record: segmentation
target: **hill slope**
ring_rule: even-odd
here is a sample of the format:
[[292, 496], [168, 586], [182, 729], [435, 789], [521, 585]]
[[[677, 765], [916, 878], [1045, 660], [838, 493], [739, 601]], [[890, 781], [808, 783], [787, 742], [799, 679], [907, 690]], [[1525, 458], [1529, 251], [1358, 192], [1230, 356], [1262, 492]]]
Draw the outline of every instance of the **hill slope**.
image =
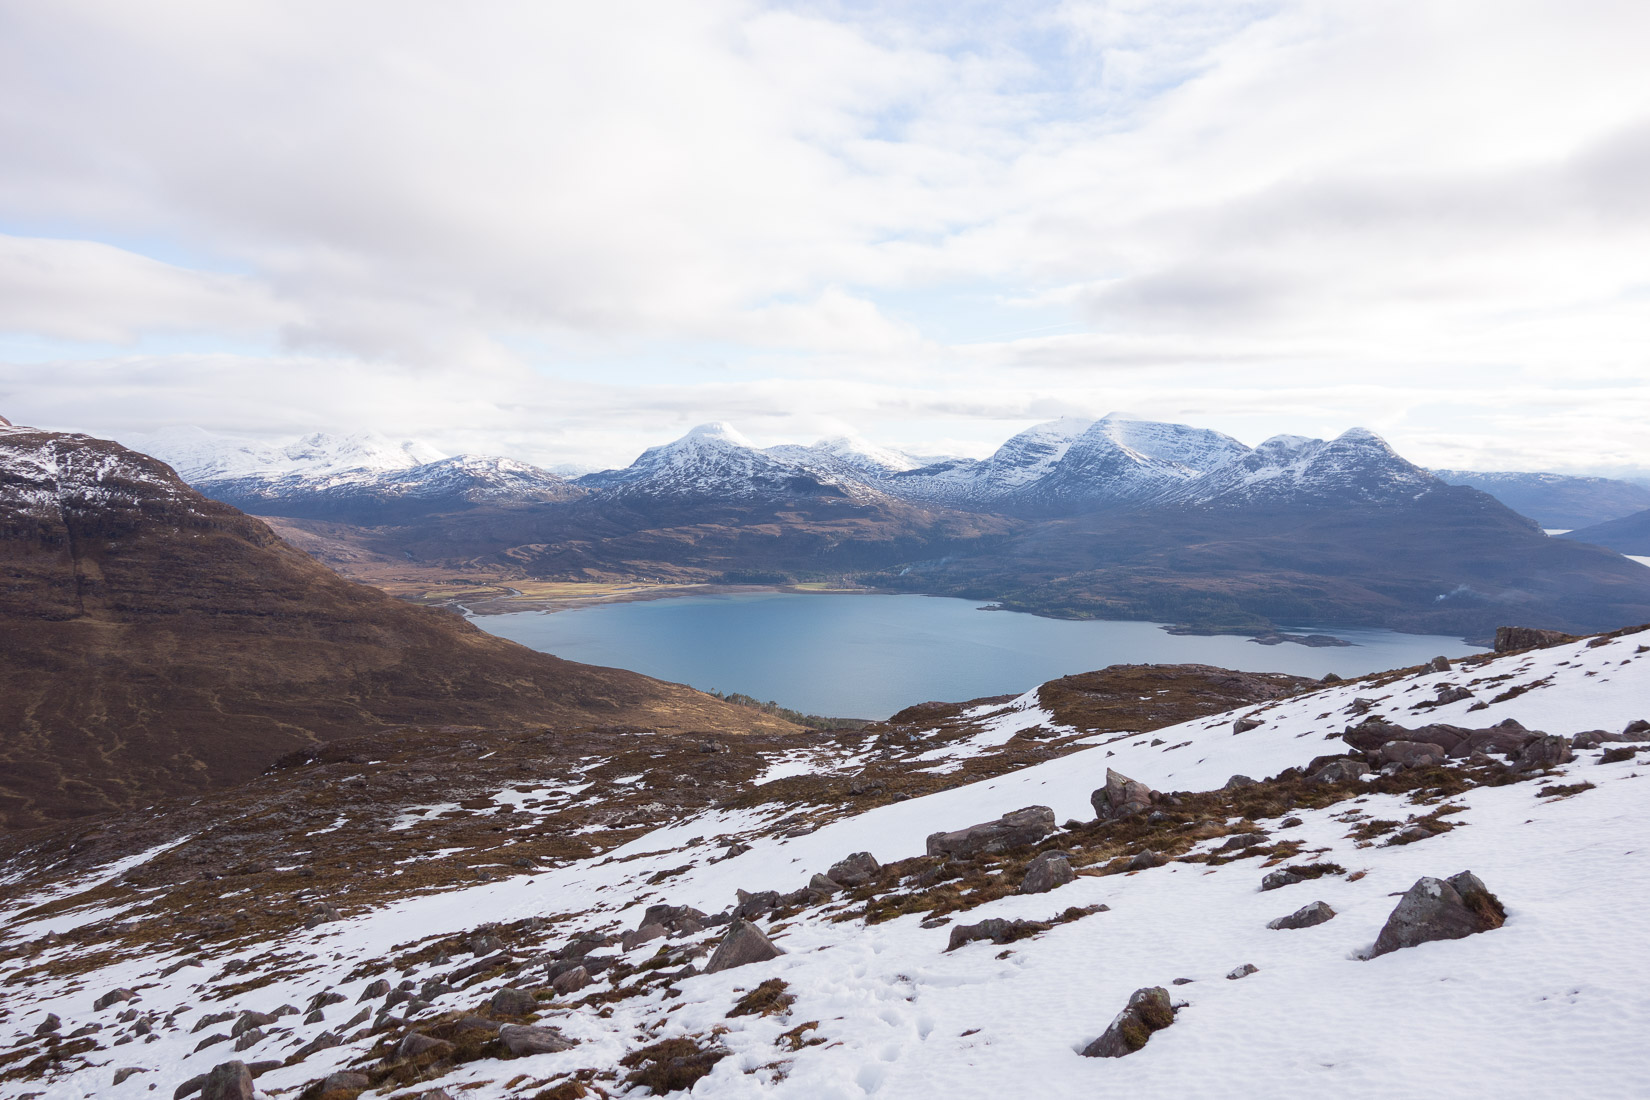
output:
[[1488, 493], [1514, 510], [1537, 521], [1543, 528], [1572, 530], [1617, 519], [1650, 507], [1650, 488], [1631, 482], [1600, 477], [1581, 477], [1535, 472], [1481, 472], [1458, 470], [1436, 470], [1435, 474], [1449, 484], [1469, 486]]
[[1561, 537], [1569, 540], [1607, 547], [1619, 553], [1640, 556], [1650, 556], [1650, 508], [1624, 517], [1570, 532]]
[[163, 794], [198, 791], [246, 780], [290, 749], [390, 726], [619, 724], [674, 729], [784, 728], [781, 724], [683, 688], [622, 671], [573, 664], [488, 636], [452, 614], [409, 605], [343, 579], [275, 537], [264, 523], [201, 496], [158, 461], [90, 437], [0, 427], [0, 752], [0, 820], [10, 827], [130, 806]]

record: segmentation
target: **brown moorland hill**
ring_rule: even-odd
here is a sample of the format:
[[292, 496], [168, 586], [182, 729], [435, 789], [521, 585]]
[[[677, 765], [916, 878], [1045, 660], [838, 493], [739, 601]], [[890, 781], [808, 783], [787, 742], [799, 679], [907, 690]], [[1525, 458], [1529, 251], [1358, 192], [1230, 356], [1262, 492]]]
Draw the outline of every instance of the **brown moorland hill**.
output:
[[450, 612], [415, 606], [344, 579], [279, 539], [264, 523], [189, 489], [168, 466], [117, 444], [82, 436], [0, 425], [0, 826], [12, 828], [141, 805], [158, 796], [201, 792], [248, 780], [292, 749], [396, 727], [625, 727], [672, 732], [790, 732], [784, 721], [628, 671], [575, 664], [485, 634]]

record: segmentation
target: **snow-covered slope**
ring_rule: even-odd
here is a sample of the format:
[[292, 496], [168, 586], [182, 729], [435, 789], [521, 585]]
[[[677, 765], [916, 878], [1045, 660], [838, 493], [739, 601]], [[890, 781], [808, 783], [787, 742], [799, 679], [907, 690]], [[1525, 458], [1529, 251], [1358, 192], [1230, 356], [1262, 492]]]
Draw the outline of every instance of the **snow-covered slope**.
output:
[[[1100, 834], [1083, 825], [1055, 835], [1085, 873], [1045, 894], [1008, 894], [931, 921], [919, 907], [875, 924], [861, 919], [864, 902], [831, 896], [766, 926], [784, 955], [717, 973], [660, 973], [721, 938], [720, 929], [614, 947], [620, 964], [595, 989], [537, 1000], [537, 1021], [577, 1041], [570, 1049], [503, 1061], [494, 1053], [447, 1068], [437, 1082], [388, 1083], [384, 1095], [412, 1098], [431, 1086], [478, 1100], [528, 1094], [581, 1074], [611, 1095], [646, 1095], [623, 1081], [642, 1049], [672, 1038], [721, 1054], [691, 1093], [711, 1097], [1070, 1097], [1121, 1094], [1240, 1097], [1411, 1097], [1464, 1086], [1494, 1096], [1638, 1096], [1650, 1074], [1650, 1050], [1631, 1040], [1650, 1019], [1650, 960], [1631, 948], [1650, 933], [1650, 775], [1641, 750], [1579, 750], [1575, 762], [1534, 778], [1489, 770], [1426, 773], [1418, 786], [1350, 785], [1320, 804], [1298, 786], [1272, 817], [1189, 821], [1180, 859], [1130, 872], [1086, 853]], [[34, 950], [6, 961], [11, 1030], [26, 1034], [55, 1012], [64, 1032], [98, 1022], [100, 1053], [70, 1059], [43, 1098], [156, 1096], [232, 1057], [271, 1062], [257, 1086], [269, 1095], [296, 1090], [339, 1067], [397, 1065], [386, 1040], [479, 1005], [503, 985], [542, 982], [531, 964], [507, 978], [496, 965], [423, 1009], [387, 1004], [362, 1030], [341, 1026], [380, 976], [415, 989], [458, 966], [434, 945], [481, 925], [557, 915], [542, 946], [516, 945], [516, 956], [554, 948], [582, 931], [634, 929], [649, 903], [723, 910], [739, 890], [794, 890], [850, 852], [869, 851], [884, 863], [922, 855], [926, 837], [1038, 803], [1061, 819], [1091, 820], [1089, 796], [1112, 768], [1165, 791], [1212, 791], [1237, 772], [1261, 778], [1344, 749], [1339, 732], [1364, 715], [1485, 727], [1511, 719], [1555, 735], [1617, 729], [1650, 711], [1650, 647], [1635, 634], [1344, 684], [1143, 734], [1105, 735], [1093, 748], [1030, 768], [798, 830], [786, 806], [714, 810], [657, 829], [595, 859], [438, 894], [410, 895], [386, 908], [236, 948], [237, 964], [177, 970], [185, 949], [85, 963], [83, 946], [42, 936], [142, 914], [147, 898], [119, 907], [71, 893], [135, 870], [143, 858], [55, 888], [54, 909], [5, 915], [6, 941], [33, 940]], [[1504, 927], [1365, 959], [1395, 900], [1419, 878], [1471, 869], [1507, 907]], [[1080, 1057], [1138, 987], [1165, 985], [1182, 1006], [1172, 1025], [1123, 1060]], [[230, 1023], [190, 1030], [203, 1014], [301, 1004], [329, 989], [343, 998], [314, 1022], [266, 1024], [242, 1052], [197, 1043]], [[1046, 727], [1051, 716], [1036, 694], [976, 710], [981, 748]], [[1005, 947], [981, 941], [946, 950], [952, 928], [989, 917], [1053, 922], [1053, 927]], [[116, 986], [139, 991], [132, 1018], [154, 1016], [153, 1038], [114, 1048], [123, 1002], [94, 1011], [93, 1000]], [[793, 1000], [770, 1015], [729, 1013], [742, 994], [773, 978]], [[1314, 928], [1275, 932], [1266, 923], [1321, 899], [1336, 915]], [[1287, 864], [1330, 868], [1309, 881], [1262, 891], [1263, 868]], [[273, 1065], [329, 1027], [345, 1039], [289, 1065]], [[1008, 869], [989, 860], [962, 879], [982, 890]], [[72, 980], [17, 980], [77, 959], [83, 963]], [[1414, 843], [1392, 843], [1404, 820], [1433, 822]], [[1422, 707], [1443, 685], [1474, 692], [1456, 703]], [[1233, 834], [1264, 831], [1266, 845], [1232, 851]], [[889, 896], [936, 889], [908, 876]], [[115, 1066], [142, 1069], [111, 1087]]]
[[862, 480], [830, 472], [817, 463], [804, 464], [761, 450], [726, 422], [701, 424], [671, 443], [648, 449], [626, 468], [587, 475], [577, 481], [582, 487], [598, 489], [604, 496], [686, 500], [740, 501], [832, 497], [872, 502], [882, 495]]
[[267, 480], [298, 477], [326, 484], [340, 477], [355, 477], [406, 469], [445, 458], [441, 451], [419, 441], [395, 442], [373, 431], [349, 434], [314, 433], [280, 447], [209, 433], [197, 427], [179, 426], [150, 435], [133, 436], [124, 441], [129, 446], [167, 462], [188, 482], [195, 485], [248, 478]]
[[893, 475], [951, 459], [914, 456], [892, 448], [883, 447], [858, 437], [841, 436], [825, 439], [808, 446], [785, 444], [767, 448], [765, 453], [780, 460], [846, 480], [859, 480], [875, 484]]

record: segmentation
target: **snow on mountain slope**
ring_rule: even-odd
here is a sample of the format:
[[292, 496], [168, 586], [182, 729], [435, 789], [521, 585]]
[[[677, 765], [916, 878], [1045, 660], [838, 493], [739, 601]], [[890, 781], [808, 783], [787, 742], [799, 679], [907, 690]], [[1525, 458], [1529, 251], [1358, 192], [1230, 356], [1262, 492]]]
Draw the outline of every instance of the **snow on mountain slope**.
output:
[[1382, 503], [1413, 498], [1444, 484], [1430, 473], [1400, 457], [1382, 438], [1366, 429], [1354, 428], [1329, 441], [1284, 435], [1267, 440], [1255, 450], [1163, 494], [1157, 502], [1185, 505], [1229, 507], [1304, 502]]
[[1138, 420], [1113, 413], [1098, 421], [1073, 442], [1054, 467], [1038, 480], [1016, 491], [1016, 500], [1045, 505], [1102, 505], [1145, 499], [1171, 486], [1223, 467], [1247, 454], [1249, 449], [1235, 439], [1218, 432], [1181, 425]]
[[[725, 1052], [693, 1088], [695, 1097], [1071, 1097], [1129, 1093], [1234, 1097], [1415, 1097], [1462, 1078], [1491, 1096], [1637, 1095], [1650, 1074], [1650, 1050], [1628, 1040], [1650, 1021], [1650, 962], [1629, 947], [1650, 932], [1649, 772], [1631, 749], [1608, 763], [1586, 750], [1554, 774], [1525, 781], [1462, 786], [1443, 799], [1428, 788], [1347, 790], [1340, 800], [1219, 826], [1192, 853], [1220, 846], [1229, 830], [1263, 829], [1300, 864], [1338, 864], [1340, 870], [1274, 891], [1260, 891], [1261, 858], [1169, 863], [1130, 873], [1101, 873], [1102, 863], [1046, 894], [1001, 896], [936, 923], [915, 912], [867, 925], [856, 901], [833, 897], [767, 926], [785, 955], [713, 974], [683, 972], [650, 985], [648, 961], [673, 967], [696, 939], [713, 947], [721, 930], [619, 946], [614, 979], [578, 994], [540, 999], [537, 1019], [578, 1042], [571, 1049], [502, 1061], [489, 1055], [451, 1067], [438, 1086], [476, 1100], [526, 1094], [583, 1071], [609, 1095], [645, 1095], [623, 1083], [622, 1057], [669, 1038]], [[45, 1084], [42, 1098], [155, 1096], [231, 1057], [277, 1062], [330, 1026], [344, 1042], [264, 1072], [257, 1087], [274, 1096], [354, 1063], [370, 1070], [405, 1028], [480, 1004], [506, 983], [529, 984], [528, 972], [479, 978], [414, 1012], [388, 1004], [363, 1028], [341, 1027], [378, 975], [413, 987], [458, 966], [430, 946], [480, 924], [556, 916], [550, 948], [582, 929], [633, 929], [650, 902], [722, 910], [739, 890], [792, 890], [848, 853], [868, 849], [884, 862], [922, 854], [925, 838], [1034, 803], [1087, 822], [1089, 796], [1112, 768], [1166, 790], [1211, 790], [1239, 771], [1257, 777], [1345, 748], [1335, 739], [1354, 712], [1486, 726], [1510, 718], [1557, 735], [1620, 726], [1650, 708], [1650, 648], [1635, 634], [1398, 676], [1370, 678], [1106, 743], [1040, 766], [831, 821], [806, 834], [779, 826], [785, 807], [715, 810], [651, 831], [601, 858], [439, 894], [415, 895], [370, 913], [237, 948], [239, 964], [167, 971], [183, 952], [109, 959], [69, 980], [18, 982], [15, 975], [79, 958], [81, 947], [37, 939], [91, 920], [139, 914], [144, 898], [120, 912], [90, 896], [81, 908], [0, 917], [7, 941], [36, 937], [35, 951], [7, 964], [11, 1020], [25, 1034], [55, 1011], [65, 1034], [87, 1021], [103, 1023], [102, 1044], [120, 1034], [122, 1003], [93, 1011], [92, 1000], [119, 985], [139, 991], [138, 1011], [157, 1014], [153, 1039], [105, 1050]], [[1493, 931], [1363, 959], [1397, 897], [1422, 875], [1443, 876], [1472, 869], [1507, 906], [1507, 924]], [[1079, 1057], [1135, 989], [1164, 984], [1185, 1007], [1142, 1049], [1120, 1061]], [[285, 1017], [250, 1040], [195, 1048], [218, 1027], [190, 1029], [203, 1014], [299, 1004], [331, 988], [344, 998], [313, 1024]], [[946, 951], [951, 928], [988, 917], [1051, 920], [1068, 921], [1006, 947], [978, 942]], [[976, 711], [985, 738], [1048, 719], [1025, 697]], [[774, 1015], [728, 1015], [739, 997], [767, 978], [782, 981], [794, 1002]], [[1319, 899], [1337, 914], [1315, 928], [1274, 932], [1265, 924]], [[1424, 816], [1456, 826], [1414, 843], [1390, 844], [1391, 823]], [[1417, 711], [1446, 682], [1477, 692], [1473, 699]], [[384, 1091], [408, 1099], [434, 1085], [420, 1081]], [[1055, 836], [1081, 858], [1087, 832]], [[1237, 716], [1260, 718], [1260, 726], [1234, 734]], [[738, 838], [750, 849], [722, 859], [721, 848]], [[143, 1069], [112, 1087], [114, 1066]], [[1259, 968], [1241, 981], [1224, 978], [1243, 963]]]
[[373, 431], [342, 435], [316, 432], [289, 444], [278, 447], [208, 433], [196, 427], [179, 426], [151, 435], [130, 436], [127, 445], [169, 463], [189, 484], [199, 484], [250, 478], [272, 481], [290, 476], [316, 480], [319, 484], [334, 483], [341, 476], [358, 479], [369, 474], [406, 469], [445, 458], [441, 451], [418, 441], [394, 442]]
[[986, 460], [955, 459], [908, 471], [889, 480], [888, 487], [892, 493], [912, 499], [984, 507], [992, 506], [1014, 491], [1039, 480], [1054, 468], [1074, 442], [1094, 423], [1072, 417], [1036, 425], [1010, 438]]
[[860, 480], [834, 475], [816, 467], [807, 466], [758, 450], [748, 439], [724, 422], [701, 424], [671, 443], [648, 449], [628, 467], [589, 475], [577, 480], [580, 486], [598, 489], [606, 496], [728, 500], [787, 499], [798, 497], [834, 497], [870, 502], [881, 498], [881, 494]]
[[921, 458], [890, 448], [877, 445], [858, 437], [841, 436], [822, 440], [808, 446], [785, 444], [767, 448], [765, 453], [779, 459], [805, 468], [819, 470], [831, 476], [849, 480], [863, 480], [874, 484], [888, 477], [948, 459], [936, 458]]

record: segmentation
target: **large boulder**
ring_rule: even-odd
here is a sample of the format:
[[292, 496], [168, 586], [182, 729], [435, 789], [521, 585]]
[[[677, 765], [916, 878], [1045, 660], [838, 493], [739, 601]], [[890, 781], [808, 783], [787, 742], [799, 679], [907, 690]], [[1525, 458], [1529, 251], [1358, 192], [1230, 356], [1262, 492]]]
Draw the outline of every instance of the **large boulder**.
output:
[[1494, 652], [1499, 654], [1529, 649], [1550, 647], [1577, 640], [1576, 636], [1557, 631], [1524, 627], [1498, 627], [1494, 639]]
[[1099, 821], [1116, 820], [1149, 810], [1152, 804], [1153, 791], [1145, 784], [1107, 768], [1105, 786], [1091, 793], [1091, 804]]
[[999, 852], [1034, 843], [1054, 831], [1056, 822], [1053, 810], [1046, 806], [1029, 806], [993, 820], [973, 825], [959, 831], [930, 834], [925, 845], [929, 856], [947, 856], [965, 859], [984, 852]]
[[1336, 916], [1335, 911], [1326, 903], [1320, 900], [1303, 907], [1288, 916], [1278, 918], [1268, 923], [1267, 928], [1277, 930], [1290, 930], [1311, 927], [1328, 921]]
[[1556, 767], [1574, 760], [1574, 753], [1568, 738], [1557, 735], [1541, 735], [1531, 739], [1520, 752], [1516, 762], [1517, 770], [1543, 770]]
[[490, 1011], [496, 1015], [515, 1016], [527, 1015], [536, 1011], [538, 1006], [537, 998], [530, 992], [515, 987], [505, 987], [495, 992], [489, 1000], [488, 1006]]
[[1056, 851], [1043, 853], [1030, 862], [1019, 890], [1020, 894], [1031, 894], [1047, 892], [1057, 887], [1074, 881], [1076, 874], [1066, 853]]
[[973, 924], [952, 926], [946, 951], [952, 951], [970, 942], [986, 940], [999, 945], [1005, 944], [1048, 930], [1051, 926], [1044, 922], [1019, 919], [989, 918]]
[[1527, 730], [1510, 720], [1496, 727], [1471, 732], [1468, 738], [1451, 750], [1451, 756], [1464, 757], [1476, 752], [1493, 753], [1509, 756], [1518, 756], [1533, 741], [1541, 735]]
[[1446, 749], [1440, 744], [1414, 741], [1391, 741], [1383, 745], [1378, 751], [1377, 756], [1381, 764], [1398, 764], [1405, 768], [1436, 766], [1445, 763], [1447, 759]]
[[1086, 1057], [1122, 1057], [1137, 1051], [1146, 1045], [1152, 1034], [1174, 1024], [1175, 1010], [1167, 990], [1162, 987], [1147, 987], [1135, 991], [1124, 1008], [1101, 1036], [1088, 1045], [1081, 1053]]
[[1380, 933], [1370, 954], [1371, 958], [1430, 941], [1460, 938], [1500, 927], [1505, 921], [1505, 910], [1497, 899], [1471, 871], [1464, 871], [1445, 880], [1429, 877], [1419, 878], [1399, 901]]
[[1334, 760], [1323, 765], [1309, 777], [1311, 782], [1320, 783], [1336, 783], [1355, 782], [1371, 771], [1370, 767], [1361, 761], [1348, 757]]
[[499, 1040], [513, 1055], [524, 1056], [565, 1051], [576, 1045], [575, 1041], [564, 1036], [556, 1028], [518, 1025], [504, 1025], [499, 1030]]
[[882, 868], [880, 864], [870, 852], [863, 851], [851, 854], [831, 866], [825, 875], [832, 881], [846, 887], [855, 887], [867, 884], [880, 876]]
[[233, 1060], [216, 1066], [206, 1074], [201, 1089], [201, 1100], [254, 1100], [255, 1093], [253, 1078], [247, 1065], [243, 1061]]
[[784, 953], [755, 925], [746, 920], [736, 920], [705, 966], [705, 973], [713, 973], [748, 964], [770, 960]]

